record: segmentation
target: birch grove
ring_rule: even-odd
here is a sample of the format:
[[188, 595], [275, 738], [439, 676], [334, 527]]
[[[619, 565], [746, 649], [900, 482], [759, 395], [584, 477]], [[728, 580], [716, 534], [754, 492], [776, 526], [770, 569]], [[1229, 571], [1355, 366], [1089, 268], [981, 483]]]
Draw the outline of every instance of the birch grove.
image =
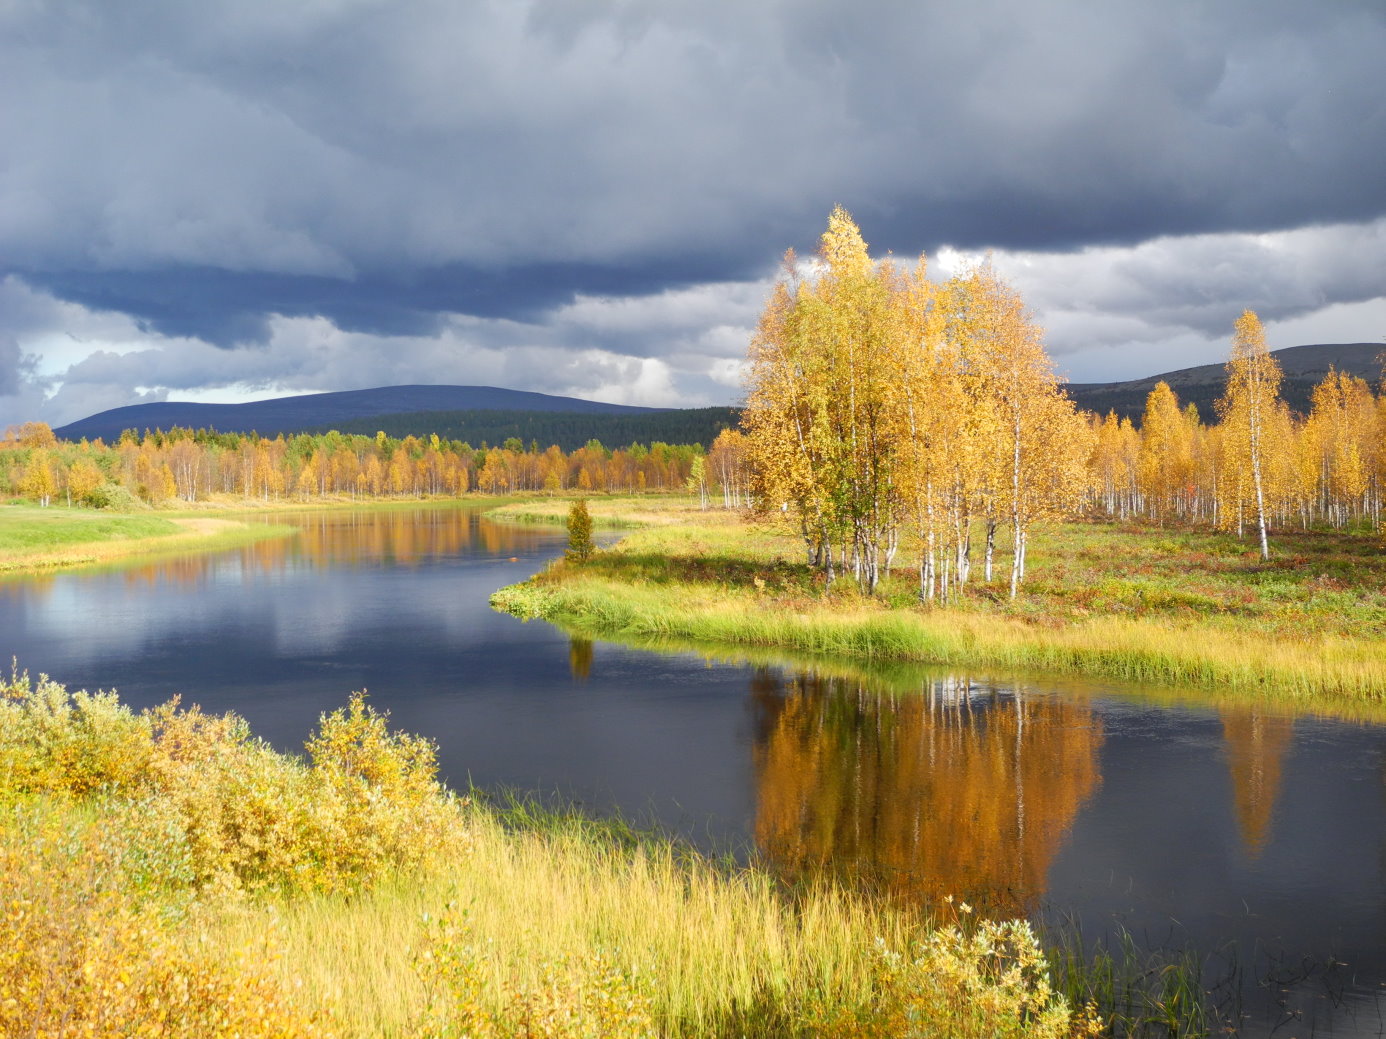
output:
[[1386, 488], [1386, 393], [1375, 393], [1365, 379], [1331, 369], [1312, 393], [1309, 413], [1296, 416], [1278, 396], [1280, 373], [1254, 312], [1247, 311], [1235, 325], [1226, 392], [1217, 407], [1219, 422], [1205, 426], [1192, 406], [1181, 407], [1171, 386], [1160, 381], [1149, 395], [1141, 421], [1087, 416], [1094, 437], [1088, 463], [1087, 505], [1094, 515], [1113, 518], [1206, 524], [1254, 540], [1261, 556], [1269, 558], [1273, 530], [1324, 528], [1373, 534], [1382, 532], [1382, 506]]
[[984, 576], [990, 581], [998, 527], [1009, 530], [1012, 597], [1024, 579], [1028, 534], [1035, 523], [1062, 515], [1081, 504], [1092, 431], [1070, 403], [1018, 294], [984, 264], [938, 284], [929, 280], [924, 257], [912, 268], [872, 261], [855, 222], [839, 206], [830, 216], [816, 265], [805, 275], [792, 253], [786, 257], [786, 278], [774, 290], [750, 347], [748, 398], [742, 424], [755, 501], [765, 510], [779, 509], [791, 517], [803, 536], [807, 558], [831, 580], [850, 572], [865, 592], [872, 593], [906, 541], [918, 559], [919, 597], [928, 603], [944, 599], [967, 586], [981, 533]]

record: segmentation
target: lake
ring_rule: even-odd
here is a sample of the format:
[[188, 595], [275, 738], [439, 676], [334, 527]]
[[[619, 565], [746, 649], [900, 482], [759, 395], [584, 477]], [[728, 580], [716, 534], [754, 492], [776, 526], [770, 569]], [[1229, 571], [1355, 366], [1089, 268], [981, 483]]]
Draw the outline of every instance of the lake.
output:
[[952, 894], [990, 911], [1061, 922], [1092, 940], [1125, 929], [1144, 948], [1196, 949], [1222, 977], [1229, 1011], [1249, 1015], [1243, 1035], [1358, 1037], [1386, 1034], [1386, 732], [1378, 718], [1326, 718], [1218, 701], [1204, 694], [1079, 681], [774, 659], [728, 660], [574, 639], [544, 622], [522, 623], [488, 609], [490, 591], [531, 574], [564, 548], [561, 530], [495, 524], [473, 509], [426, 508], [265, 516], [300, 527], [298, 535], [220, 554], [186, 556], [98, 572], [58, 574], [0, 583], [0, 658], [77, 688], [112, 689], [137, 709], [178, 696], [211, 712], [236, 711], [275, 746], [298, 750], [320, 716], [360, 689], [401, 728], [436, 739], [447, 781], [554, 796], [668, 828], [707, 848], [757, 858], [788, 878], [828, 871], [889, 898], [913, 901]]

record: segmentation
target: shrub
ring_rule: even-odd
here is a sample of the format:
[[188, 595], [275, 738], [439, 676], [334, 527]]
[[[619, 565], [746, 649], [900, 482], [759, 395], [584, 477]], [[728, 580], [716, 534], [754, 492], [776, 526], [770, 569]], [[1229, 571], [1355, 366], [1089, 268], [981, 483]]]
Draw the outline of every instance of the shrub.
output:
[[100, 789], [134, 791], [143, 785], [153, 750], [149, 722], [119, 703], [115, 693], [68, 693], [64, 687], [42, 675], [35, 686], [27, 674], [14, 672], [0, 686], [0, 790], [16, 793], [63, 791], [81, 795]]
[[108, 509], [125, 512], [147, 509], [147, 504], [121, 484], [106, 481], [83, 496], [83, 502], [91, 507]]
[[0, 1035], [183, 1036], [239, 1035], [251, 1039], [328, 1035], [321, 1015], [300, 1013], [268, 975], [264, 949], [214, 950], [186, 941], [178, 932], [187, 918], [158, 912], [131, 882], [130, 862], [159, 853], [153, 846], [135, 847], [154, 835], [141, 831], [140, 813], [108, 804], [95, 822], [53, 801], [9, 808], [0, 824], [0, 889], [6, 893], [0, 916]]
[[809, 1013], [813, 1032], [853, 1039], [1022, 1039], [1055, 1039], [1100, 1033], [1101, 1026], [1090, 1009], [1074, 1016], [1066, 999], [1051, 988], [1047, 963], [1029, 924], [1021, 920], [968, 922], [930, 931], [906, 954], [880, 946], [873, 976], [875, 997], [870, 1005], [822, 1023], [823, 1011]]
[[386, 717], [373, 711], [358, 693], [348, 707], [322, 717], [319, 732], [307, 743], [312, 761], [280, 753], [251, 735], [245, 721], [234, 716], [212, 717], [195, 708], [180, 711], [177, 700], [137, 715], [119, 703], [114, 693], [74, 693], [42, 676], [34, 686], [26, 675], [13, 675], [0, 689], [0, 799], [41, 793], [83, 799], [99, 792], [160, 803], [164, 825], [185, 845], [194, 884], [233, 889], [290, 888], [337, 891], [367, 887], [391, 872], [422, 869], [465, 844], [465, 824], [460, 804], [437, 784], [435, 751], [426, 739], [389, 732]]
[[569, 561], [581, 564], [589, 560], [594, 550], [592, 539], [592, 522], [585, 498], [578, 499], [571, 504], [567, 520], [568, 542], [566, 557]]

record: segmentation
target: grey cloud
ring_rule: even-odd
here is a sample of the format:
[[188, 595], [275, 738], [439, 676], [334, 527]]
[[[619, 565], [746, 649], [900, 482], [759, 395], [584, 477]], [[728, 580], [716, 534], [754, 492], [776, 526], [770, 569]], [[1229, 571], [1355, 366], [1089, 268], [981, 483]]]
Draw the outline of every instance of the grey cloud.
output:
[[[56, 426], [105, 409], [142, 400], [195, 397], [208, 388], [235, 387], [238, 393], [268, 391], [279, 394], [424, 382], [509, 386], [621, 402], [689, 406], [724, 402], [730, 397], [728, 382], [703, 355], [693, 354], [663, 358], [625, 354], [575, 341], [570, 329], [495, 319], [457, 318], [430, 336], [382, 336], [342, 330], [324, 318], [275, 318], [271, 322], [264, 345], [227, 351], [200, 340], [147, 337], [141, 342], [137, 328], [110, 329], [109, 348], [95, 348], [64, 368], [56, 368], [45, 384], [62, 387], [47, 400], [33, 394], [21, 402], [28, 408], [24, 418], [41, 418]], [[668, 320], [655, 313], [650, 319], [652, 327]]]
[[142, 391], [132, 390], [128, 384], [75, 382], [65, 384], [44, 401], [37, 415], [55, 429], [68, 422], [120, 406], [168, 400], [168, 391], [163, 389]]
[[0, 335], [0, 397], [15, 396], [20, 392], [20, 381], [22, 356], [18, 340], [9, 335]]
[[530, 318], [587, 294], [631, 295], [694, 282], [759, 277], [784, 246], [810, 247], [832, 202], [852, 207], [875, 245], [907, 254], [941, 244], [1049, 250], [1197, 232], [1276, 229], [1373, 219], [1386, 211], [1379, 170], [1386, 167], [1386, 13], [1373, 1], [1312, 5], [1254, 0], [1226, 3], [894, 4], [677, 2], [453, 4], [432, 0], [292, 4], [240, 1], [18, 4], [0, 14], [0, 74], [7, 97], [24, 99], [0, 113], [11, 160], [0, 173], [0, 250], [10, 268], [67, 299], [128, 311], [165, 334], [198, 335], [225, 345], [267, 338], [267, 315], [325, 315], [344, 328], [408, 336], [436, 329], [439, 312]]
[[1050, 346], [1062, 354], [1114, 342], [1158, 342], [1187, 332], [1210, 339], [1225, 339], [1242, 309], [1255, 309], [1264, 321], [1287, 321], [1334, 305], [1363, 303], [1386, 295], [1379, 271], [1386, 267], [1386, 218], [1366, 224], [1314, 227], [1264, 234], [1226, 234], [1157, 239], [1129, 248], [1102, 247], [1067, 254], [1031, 252], [1001, 253], [995, 258], [999, 271], [1015, 283], [1035, 311], [1050, 328]]

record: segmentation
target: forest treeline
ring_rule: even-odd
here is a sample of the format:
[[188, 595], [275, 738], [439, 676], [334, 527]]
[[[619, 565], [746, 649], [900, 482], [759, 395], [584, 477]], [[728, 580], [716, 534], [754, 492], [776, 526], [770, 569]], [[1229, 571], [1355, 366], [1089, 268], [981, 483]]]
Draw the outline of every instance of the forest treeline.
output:
[[[426, 411], [383, 415], [339, 422], [335, 427], [339, 432], [371, 435], [380, 430], [399, 440], [410, 435], [426, 438], [433, 434], [460, 442], [500, 444], [511, 438], [557, 446], [566, 452], [575, 450], [595, 439], [607, 444], [629, 444], [638, 443], [701, 444], [706, 450], [721, 431], [738, 425], [739, 411], [725, 406], [694, 409], [679, 409], [641, 414], [613, 414], [503, 410]], [[328, 432], [327, 427], [306, 432]]]
[[1281, 374], [1255, 314], [1248, 310], [1236, 324], [1218, 421], [1209, 427], [1162, 382], [1151, 393], [1141, 422], [1079, 413], [1065, 393], [1019, 295], [986, 262], [938, 283], [928, 277], [924, 256], [911, 268], [873, 261], [855, 223], [840, 206], [831, 214], [816, 263], [805, 268], [791, 252], [750, 347], [750, 391], [743, 419], [752, 498], [762, 510], [782, 510], [799, 526], [810, 560], [832, 580], [836, 572], [849, 572], [870, 592], [904, 545], [917, 561], [921, 600], [943, 599], [968, 583], [977, 554], [986, 581], [991, 581], [998, 529], [1008, 531], [1011, 596], [1025, 575], [1027, 534], [1035, 523], [1088, 511], [1120, 518], [1206, 522], [1226, 530], [1258, 532], [1263, 557], [1269, 528], [1294, 523], [1368, 524], [1379, 531], [1386, 472], [1386, 400], [1359, 378], [1333, 371], [1313, 393], [1309, 415], [1297, 418], [1279, 397]]
[[175, 499], [191, 503], [221, 494], [270, 501], [304, 500], [331, 495], [364, 499], [453, 495], [474, 491], [496, 494], [567, 490], [632, 493], [697, 488], [706, 459], [701, 445], [637, 444], [612, 450], [593, 440], [572, 451], [511, 438], [496, 447], [479, 447], [437, 436], [393, 438], [382, 432], [369, 436], [338, 433], [269, 438], [253, 435], [186, 430], [126, 432], [117, 443], [59, 441], [42, 422], [10, 428], [0, 442], [0, 489], [47, 505], [52, 501], [96, 507], [155, 505]]

